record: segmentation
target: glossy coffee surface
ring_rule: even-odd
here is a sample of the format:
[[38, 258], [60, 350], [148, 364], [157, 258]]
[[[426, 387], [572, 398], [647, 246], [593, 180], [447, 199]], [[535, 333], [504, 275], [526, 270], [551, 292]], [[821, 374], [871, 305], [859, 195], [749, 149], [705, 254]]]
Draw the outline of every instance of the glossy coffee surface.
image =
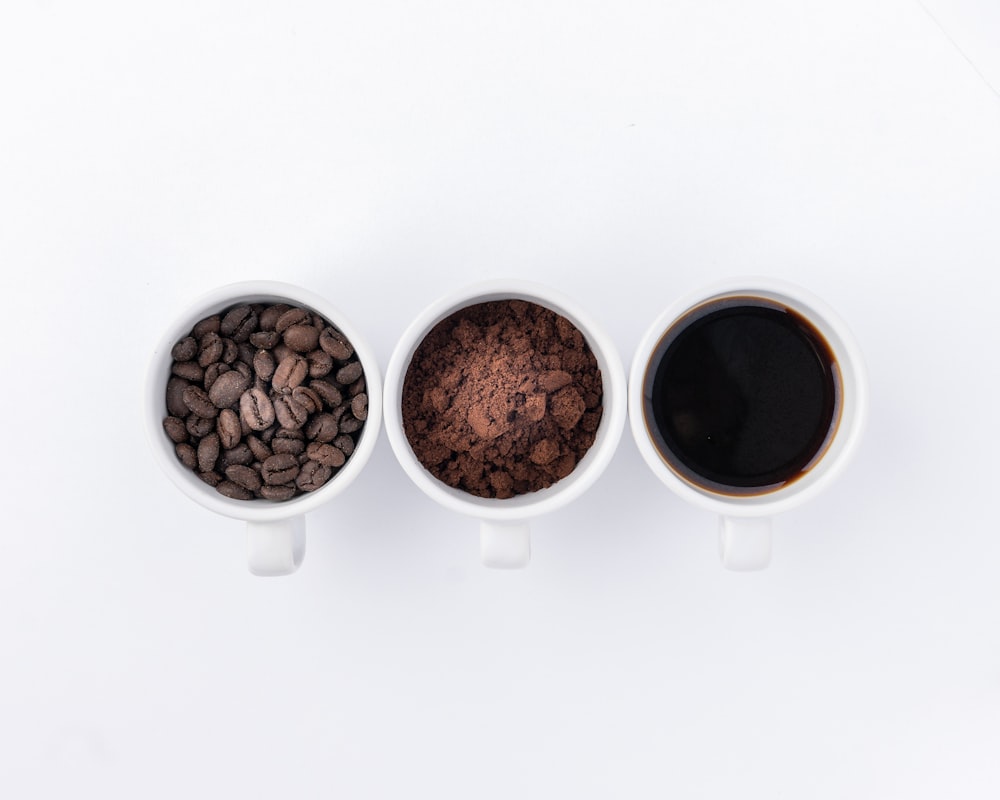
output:
[[796, 311], [769, 299], [752, 297], [728, 297], [707, 302], [687, 313], [664, 334], [650, 360], [644, 384], [644, 419], [660, 454], [670, 468], [690, 483], [714, 492], [733, 495], [761, 494], [781, 488], [807, 472], [824, 450], [835, 428], [840, 406], [839, 370], [828, 343], [810, 322]]

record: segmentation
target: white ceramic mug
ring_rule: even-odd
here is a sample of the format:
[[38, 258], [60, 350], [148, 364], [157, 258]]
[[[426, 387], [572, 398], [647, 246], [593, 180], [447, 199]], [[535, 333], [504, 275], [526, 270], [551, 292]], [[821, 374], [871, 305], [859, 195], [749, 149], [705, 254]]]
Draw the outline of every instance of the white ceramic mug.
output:
[[[727, 280], [689, 295], [672, 304], [650, 325], [635, 353], [629, 376], [629, 412], [632, 432], [643, 458], [658, 478], [680, 497], [720, 515], [720, 545], [723, 564], [732, 570], [757, 570], [769, 565], [771, 554], [771, 516], [802, 504], [830, 485], [856, 451], [865, 426], [868, 404], [868, 380], [860, 349], [844, 322], [821, 300], [798, 286], [767, 278], [751, 277]], [[728, 298], [758, 298], [779, 304], [803, 316], [825, 340], [834, 358], [834, 377], [839, 386], [839, 402], [825, 444], [801, 476], [773, 490], [747, 496], [735, 496], [697, 484], [674, 468], [658, 450], [653, 433], [655, 422], [646, 417], [650, 399], [645, 392], [660, 342], [696, 308]]]
[[[373, 452], [381, 423], [381, 376], [374, 354], [360, 333], [344, 315], [320, 296], [294, 285], [270, 281], [250, 281], [223, 286], [199, 298], [174, 320], [154, 348], [146, 377], [144, 405], [145, 428], [154, 458], [166, 474], [183, 493], [206, 508], [224, 516], [247, 521], [248, 567], [254, 575], [271, 576], [292, 574], [303, 561], [305, 546], [305, 513], [331, 500], [355, 480]], [[188, 334], [198, 321], [239, 303], [285, 303], [309, 308], [340, 329], [349, 340], [364, 370], [368, 400], [368, 414], [352, 455], [331, 479], [317, 490], [280, 502], [257, 499], [245, 501], [227, 498], [203, 482], [177, 459], [173, 443], [163, 431], [163, 420], [166, 415], [165, 392], [172, 364], [171, 351], [174, 344]]]
[[[563, 506], [578, 497], [591, 487], [610, 462], [624, 428], [627, 386], [622, 362], [612, 341], [589, 316], [567, 297], [548, 287], [525, 281], [509, 279], [492, 281], [465, 287], [438, 300], [425, 309], [404, 332], [392, 356], [386, 373], [384, 413], [387, 435], [398, 461], [415, 484], [428, 496], [446, 508], [479, 519], [482, 563], [489, 568], [517, 568], [526, 566], [530, 558], [530, 519]], [[545, 489], [504, 499], [482, 498], [449, 486], [432, 475], [417, 459], [405, 435], [401, 407], [404, 378], [416, 349], [435, 325], [457, 311], [479, 303], [511, 299], [524, 300], [548, 308], [572, 322], [585, 338], [596, 358], [603, 382], [603, 413], [594, 443], [571, 473]]]

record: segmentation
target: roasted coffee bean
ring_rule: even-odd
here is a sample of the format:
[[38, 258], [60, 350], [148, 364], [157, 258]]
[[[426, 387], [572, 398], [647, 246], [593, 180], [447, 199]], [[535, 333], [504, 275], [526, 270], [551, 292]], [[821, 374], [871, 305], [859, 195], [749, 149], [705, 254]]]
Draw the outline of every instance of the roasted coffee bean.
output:
[[306, 453], [309, 458], [325, 466], [333, 468], [338, 468], [344, 464], [346, 460], [345, 454], [333, 444], [313, 442], [306, 449]]
[[311, 316], [308, 310], [300, 307], [293, 307], [281, 315], [277, 320], [274, 328], [279, 334], [283, 334], [290, 327], [301, 324], [310, 324]]
[[192, 382], [199, 382], [203, 379], [204, 371], [202, 367], [195, 361], [186, 361], [184, 362], [174, 362], [171, 369], [172, 374], [176, 376]]
[[248, 365], [252, 365], [258, 348], [255, 348], [249, 341], [245, 341], [237, 346], [237, 359]]
[[366, 384], [364, 375], [347, 388], [347, 395], [352, 398], [366, 391]]
[[230, 338], [222, 338], [223, 348], [221, 359], [225, 364], [232, 364], [239, 357], [240, 351], [240, 347]]
[[280, 437], [277, 436], [272, 440], [271, 447], [273, 454], [289, 454], [297, 456], [305, 452], [306, 444], [304, 440]]
[[222, 476], [213, 470], [209, 471], [196, 471], [197, 477], [205, 483], [213, 487], [217, 487], [222, 480]]
[[336, 373], [335, 380], [343, 386], [347, 386], [353, 383], [359, 379], [363, 373], [363, 369], [359, 361], [354, 361], [340, 368]]
[[254, 460], [254, 455], [246, 443], [241, 442], [231, 449], [224, 449], [221, 455], [220, 460], [223, 467], [235, 465], [250, 465]]
[[195, 385], [191, 385], [184, 389], [182, 396], [184, 403], [191, 412], [201, 417], [214, 419], [218, 413], [218, 409], [211, 401], [207, 393], [201, 388]]
[[227, 497], [245, 500], [257, 497], [278, 502], [321, 487], [355, 450], [357, 434], [368, 411], [365, 376], [351, 346], [342, 333], [308, 309], [283, 304], [243, 303], [201, 320], [171, 348], [171, 375], [165, 388], [167, 412], [162, 424], [180, 462]]
[[182, 417], [186, 416], [190, 412], [183, 400], [183, 391], [190, 385], [188, 381], [178, 377], [174, 376], [168, 379], [166, 390], [166, 405], [168, 413], [173, 416]]
[[290, 499], [296, 495], [296, 488], [294, 484], [277, 485], [275, 486], [265, 484], [261, 486], [259, 493], [262, 498], [274, 501], [284, 501]]
[[262, 480], [269, 485], [279, 485], [293, 482], [299, 473], [299, 465], [295, 455], [283, 453], [273, 455], [263, 462], [261, 472]]
[[244, 392], [239, 400], [241, 420], [252, 430], [263, 431], [275, 423], [275, 413], [272, 403], [266, 392], [259, 388], [255, 387]]
[[192, 411], [184, 401], [184, 390], [188, 388], [191, 384], [182, 378], [172, 377], [167, 383], [167, 413], [174, 417], [185, 417]]
[[288, 391], [302, 384], [308, 373], [308, 365], [303, 357], [296, 355], [292, 355], [278, 362], [272, 381], [272, 386], [274, 390], [279, 392]]
[[343, 434], [336, 437], [331, 444], [341, 451], [346, 457], [350, 457], [353, 453], [355, 448], [355, 443], [353, 438], [347, 434]]
[[198, 468], [203, 472], [207, 472], [214, 469], [220, 454], [220, 443], [218, 435], [213, 432], [203, 437], [198, 444], [197, 449]]
[[222, 335], [231, 338], [238, 343], [247, 340], [252, 332], [256, 330], [258, 322], [256, 313], [250, 305], [246, 304], [234, 307], [223, 316], [220, 328]]
[[169, 438], [175, 443], [187, 442], [188, 433], [183, 419], [175, 416], [168, 416], [163, 421], [163, 427]]
[[254, 492], [261, 488], [262, 482], [261, 476], [249, 466], [237, 465], [226, 467], [225, 472], [226, 478], [247, 490]]
[[281, 340], [281, 336], [276, 331], [270, 330], [268, 331], [258, 331], [252, 334], [249, 338], [249, 343], [254, 347], [260, 349], [271, 349]]
[[332, 474], [331, 468], [309, 459], [301, 468], [295, 480], [295, 485], [301, 490], [305, 492], [315, 491], [327, 482]]
[[289, 305], [281, 303], [266, 307], [259, 315], [259, 322], [261, 330], [266, 331], [274, 331], [277, 321], [284, 313], [290, 309]]
[[321, 399], [317, 393], [309, 387], [303, 386], [297, 386], [291, 392], [291, 398], [305, 408], [308, 414], [312, 414], [321, 411], [323, 404]]
[[205, 370], [203, 385], [206, 391], [211, 391], [211, 387], [222, 373], [230, 370], [230, 368], [226, 363], [218, 362], [209, 365]]
[[221, 360], [223, 352], [223, 342], [218, 333], [210, 332], [202, 337], [199, 343], [199, 349], [198, 362], [201, 367], [205, 368], [212, 364]]
[[338, 421], [331, 413], [322, 413], [314, 416], [305, 427], [305, 434], [311, 440], [323, 443], [332, 441], [339, 433]]
[[178, 458], [185, 467], [193, 470], [197, 465], [197, 454], [195, 449], [192, 445], [185, 443], [178, 443], [175, 448], [175, 452]]
[[256, 436], [249, 434], [246, 438], [246, 442], [252, 452], [255, 459], [262, 462], [272, 455], [273, 451]]
[[351, 404], [351, 410], [354, 417], [359, 420], [363, 421], [367, 418], [368, 406], [368, 399], [367, 394], [362, 393], [353, 397]]
[[341, 332], [332, 327], [325, 327], [322, 332], [319, 339], [319, 346], [331, 356], [339, 361], [345, 361], [350, 358], [353, 353], [353, 348]]
[[192, 413], [185, 418], [185, 427], [192, 440], [196, 441], [216, 429], [216, 420], [211, 418], [204, 418]]
[[276, 419], [283, 428], [300, 428], [309, 419], [309, 412], [303, 405], [295, 400], [290, 396], [280, 396], [273, 401]]
[[248, 387], [255, 382], [255, 374], [251, 365], [241, 360], [238, 360], [233, 363], [233, 371], [238, 372], [246, 378]]
[[300, 428], [288, 428], [277, 426], [272, 439], [272, 442], [277, 439], [292, 439], [304, 441], [306, 437], [304, 431]]
[[259, 437], [265, 444], [269, 446], [280, 427], [275, 423], [271, 423], [273, 424], [258, 432]]
[[188, 336], [175, 344], [171, 352], [171, 356], [174, 361], [190, 361], [195, 359], [198, 353], [198, 346], [197, 341], [193, 336]]
[[273, 348], [272, 353], [274, 357], [276, 364], [287, 358], [298, 355], [294, 351], [282, 342]]
[[231, 480], [223, 480], [216, 485], [216, 490], [221, 494], [231, 499], [242, 500], [248, 500], [253, 499], [253, 492]]
[[314, 380], [310, 382], [309, 387], [318, 395], [328, 408], [334, 408], [340, 405], [343, 401], [343, 396], [339, 389], [329, 382], [321, 380]]
[[228, 450], [236, 446], [240, 441], [242, 437], [242, 426], [238, 414], [230, 408], [226, 408], [221, 410], [217, 419], [217, 432], [220, 438], [220, 443], [223, 448]]
[[254, 355], [253, 362], [253, 367], [257, 377], [265, 380], [269, 380], [273, 377], [276, 365], [272, 354], [265, 349], [261, 349]]
[[291, 440], [302, 443], [304, 448], [305, 435], [302, 429], [278, 427], [269, 444], [274, 452], [301, 452], [301, 450], [274, 450], [275, 446], [280, 448], [279, 442]]
[[321, 378], [329, 374], [333, 367], [333, 359], [329, 354], [320, 349], [315, 349], [306, 355], [308, 366], [308, 370], [310, 378]]
[[350, 415], [346, 415], [339, 421], [339, 431], [346, 433], [354, 433], [360, 430], [364, 426], [364, 421], [358, 419]]
[[297, 324], [291, 326], [284, 330], [283, 335], [283, 342], [290, 348], [299, 353], [307, 353], [315, 349], [318, 343], [319, 335], [319, 331], [312, 325]]
[[237, 366], [243, 362], [236, 362], [237, 368], [221, 374], [209, 390], [208, 397], [215, 406], [220, 409], [232, 407], [238, 403], [242, 395], [249, 387], [250, 379], [240, 371]]
[[191, 334], [195, 339], [200, 340], [206, 333], [213, 332], [218, 333], [220, 329], [221, 317], [218, 315], [212, 315], [198, 322], [194, 327]]

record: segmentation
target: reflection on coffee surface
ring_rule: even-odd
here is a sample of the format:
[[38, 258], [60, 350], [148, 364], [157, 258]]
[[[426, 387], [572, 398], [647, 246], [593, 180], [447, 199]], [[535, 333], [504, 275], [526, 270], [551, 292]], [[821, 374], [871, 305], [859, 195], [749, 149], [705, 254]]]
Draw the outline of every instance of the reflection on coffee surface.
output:
[[664, 334], [650, 360], [643, 387], [645, 422], [662, 457], [676, 474], [699, 487], [730, 495], [756, 495], [779, 489], [807, 472], [833, 436], [840, 410], [840, 375], [830, 347], [811, 323], [795, 311], [779, 303], [758, 297], [728, 297], [707, 302], [687, 313]]

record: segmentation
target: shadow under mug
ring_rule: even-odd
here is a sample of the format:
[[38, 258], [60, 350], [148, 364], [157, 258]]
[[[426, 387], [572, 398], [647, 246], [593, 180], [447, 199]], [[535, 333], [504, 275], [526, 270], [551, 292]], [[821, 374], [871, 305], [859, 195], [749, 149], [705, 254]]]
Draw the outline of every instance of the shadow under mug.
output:
[[[223, 286], [202, 296], [176, 317], [154, 348], [146, 377], [143, 415], [147, 437], [154, 457], [163, 471], [184, 494], [207, 509], [224, 516], [246, 521], [248, 540], [248, 566], [253, 575], [274, 576], [291, 574], [301, 565], [305, 549], [305, 513], [331, 500], [347, 488], [358, 476], [373, 452], [380, 428], [382, 404], [381, 375], [373, 352], [354, 325], [337, 309], [320, 296], [294, 285], [271, 281], [249, 281]], [[262, 499], [238, 500], [223, 496], [179, 462], [172, 442], [163, 431], [163, 420], [166, 415], [165, 392], [171, 370], [173, 345], [188, 334], [198, 321], [241, 303], [284, 303], [308, 308], [338, 328], [349, 340], [363, 369], [368, 400], [368, 414], [353, 452], [344, 465], [320, 488], [286, 501], [271, 501]]]
[[[728, 280], [693, 293], [672, 304], [650, 326], [638, 346], [629, 374], [629, 415], [633, 436], [647, 465], [665, 485], [683, 499], [720, 515], [719, 532], [722, 563], [729, 569], [745, 571], [766, 568], [771, 558], [771, 517], [806, 502], [831, 484], [856, 451], [866, 423], [868, 403], [868, 380], [860, 349], [846, 325], [825, 303], [802, 288], [785, 282], [761, 277], [748, 277]], [[796, 315], [821, 339], [829, 357], [829, 374], [835, 398], [828, 426], [821, 432], [822, 444], [794, 477], [757, 491], [713, 485], [681, 467], [681, 456], [672, 450], [678, 443], [669, 444], [653, 409], [654, 376], [665, 356], [665, 342], [675, 341], [699, 316], [721, 308], [728, 301], [737, 308], [744, 303], [774, 307], [779, 313]], [[699, 404], [743, 402], [743, 398], [730, 398], [723, 389], [692, 395]], [[741, 356], [735, 355], [736, 369], [755, 370], [751, 362], [740, 363]], [[779, 397], [781, 403], [793, 402], [790, 392]], [[736, 351], [748, 343], [752, 352], [756, 343], [737, 342]], [[666, 384], [655, 391], [679, 391]]]
[[[387, 437], [398, 461], [412, 481], [429, 497], [450, 510], [479, 519], [482, 564], [494, 568], [518, 568], [526, 566], [530, 559], [530, 519], [566, 505], [589, 489], [611, 461], [624, 428], [627, 402], [627, 387], [623, 365], [613, 342], [595, 322], [570, 299], [549, 287], [522, 280], [501, 279], [468, 286], [439, 299], [424, 310], [404, 332], [393, 353], [386, 371], [384, 412]], [[455, 312], [473, 305], [499, 300], [522, 300], [545, 307], [568, 319], [580, 331], [596, 358], [603, 385], [603, 413], [593, 444], [570, 474], [544, 489], [503, 499], [479, 497], [448, 485], [433, 476], [415, 456], [404, 431], [402, 413], [403, 383], [414, 353], [432, 328]]]

